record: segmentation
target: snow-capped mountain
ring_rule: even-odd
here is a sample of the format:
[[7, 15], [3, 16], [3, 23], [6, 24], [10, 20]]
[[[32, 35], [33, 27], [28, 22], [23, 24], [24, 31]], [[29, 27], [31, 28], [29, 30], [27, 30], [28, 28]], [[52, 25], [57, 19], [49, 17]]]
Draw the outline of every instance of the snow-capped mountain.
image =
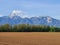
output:
[[60, 27], [60, 20], [55, 19], [48, 16], [44, 17], [36, 17], [26, 18], [28, 17], [24, 18], [23, 18], [19, 16], [13, 16], [13, 18], [11, 18], [8, 16], [2, 16], [4, 17], [0, 17], [0, 25], [3, 24], [12, 24], [10, 25], [19, 24], [27, 24], [40, 25], [45, 25], [52, 26], [56, 26]]
[[22, 12], [23, 11], [14, 11], [8, 16], [6, 16], [0, 17], [0, 25], [7, 24], [13, 25], [18, 24], [25, 24], [38, 25], [44, 25], [53, 26], [60, 27], [60, 20], [55, 19], [48, 16], [42, 17], [39, 16], [39, 17], [34, 16], [36, 17], [29, 17], [31, 18], [25, 17], [26, 18], [21, 17], [21, 15], [24, 16]]
[[9, 16], [11, 18], [15, 17], [16, 16], [23, 17], [21, 18], [28, 17], [28, 15], [26, 14], [27, 13], [20, 10], [13, 10]]

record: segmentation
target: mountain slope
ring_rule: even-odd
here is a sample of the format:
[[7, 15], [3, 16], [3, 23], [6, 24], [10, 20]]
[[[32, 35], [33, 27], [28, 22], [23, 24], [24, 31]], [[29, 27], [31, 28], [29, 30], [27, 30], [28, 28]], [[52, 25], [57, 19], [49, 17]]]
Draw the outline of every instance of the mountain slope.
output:
[[2, 16], [4, 17], [0, 17], [0, 25], [5, 24], [12, 24], [10, 25], [19, 24], [29, 24], [38, 25], [42, 25], [55, 26], [60, 27], [60, 20], [55, 19], [48, 16], [44, 17], [34, 17], [28, 18], [24, 18], [17, 16], [13, 16], [12, 18], [8, 16]]
[[13, 25], [18, 24], [25, 24], [38, 25], [42, 25], [55, 26], [60, 27], [60, 20], [55, 19], [48, 16], [42, 17], [29, 17], [31, 18], [25, 17], [23, 19], [24, 14], [25, 15], [22, 11], [18, 11], [14, 10], [9, 16], [6, 16], [0, 17], [0, 25], [7, 24]]

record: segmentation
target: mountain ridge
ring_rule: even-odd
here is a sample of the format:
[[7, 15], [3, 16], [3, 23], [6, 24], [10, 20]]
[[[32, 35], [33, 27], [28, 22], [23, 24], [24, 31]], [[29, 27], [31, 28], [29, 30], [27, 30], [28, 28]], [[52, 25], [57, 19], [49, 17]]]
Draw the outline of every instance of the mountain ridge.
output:
[[28, 18], [28, 17], [23, 18], [19, 16], [13, 16], [12, 18], [8, 16], [2, 16], [4, 17], [0, 17], [0, 25], [7, 24], [13, 25], [18, 24], [25, 24], [38, 25], [44, 25], [53, 26], [60, 27], [60, 20], [58, 20], [48, 16], [44, 16], [40, 17], [41, 16], [37, 17], [32, 17]]

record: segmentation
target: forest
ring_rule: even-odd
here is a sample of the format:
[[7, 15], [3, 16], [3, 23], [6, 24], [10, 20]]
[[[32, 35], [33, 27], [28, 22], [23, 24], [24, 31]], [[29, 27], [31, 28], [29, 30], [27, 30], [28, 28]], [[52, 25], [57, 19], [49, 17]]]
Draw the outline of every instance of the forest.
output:
[[23, 24], [15, 25], [3, 24], [5, 25], [0, 25], [0, 32], [60, 32], [60, 28], [51, 26], [41, 25], [35, 25]]

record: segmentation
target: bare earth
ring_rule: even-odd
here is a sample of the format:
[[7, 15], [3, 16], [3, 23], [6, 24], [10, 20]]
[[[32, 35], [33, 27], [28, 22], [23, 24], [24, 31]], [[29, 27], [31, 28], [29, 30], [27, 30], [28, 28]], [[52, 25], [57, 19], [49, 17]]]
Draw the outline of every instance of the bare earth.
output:
[[48, 32], [0, 32], [0, 45], [60, 45], [60, 33], [56, 33], [50, 32], [46, 33]]

